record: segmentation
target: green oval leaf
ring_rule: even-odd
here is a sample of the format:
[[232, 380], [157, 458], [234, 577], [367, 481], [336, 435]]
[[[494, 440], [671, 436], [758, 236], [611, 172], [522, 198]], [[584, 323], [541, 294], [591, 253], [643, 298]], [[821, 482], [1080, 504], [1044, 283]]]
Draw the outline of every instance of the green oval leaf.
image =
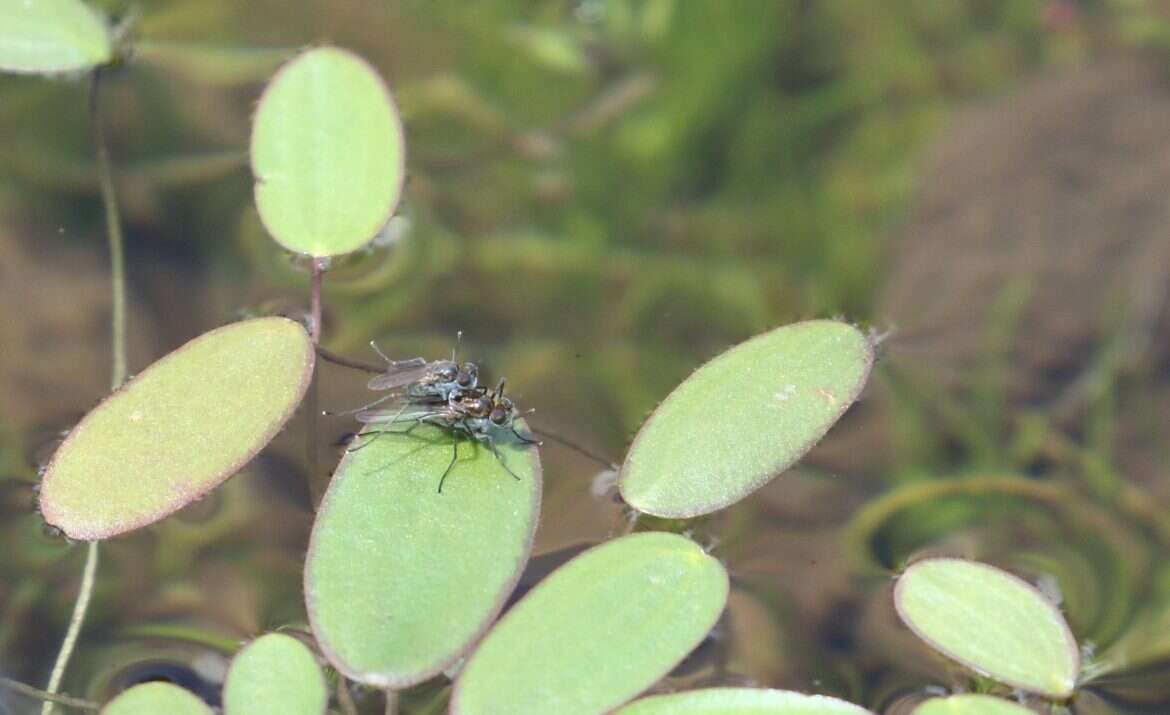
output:
[[366, 62], [349, 51], [322, 46], [303, 53], [280, 69], [266, 88], [255, 114], [251, 142], [256, 204], [264, 224], [274, 239], [291, 251], [319, 257], [350, 253], [371, 240], [390, 217], [399, 199], [404, 175], [404, 139], [398, 114], [387, 89], [377, 73]]
[[897, 581], [894, 594], [896, 608], [901, 619], [917, 635], [938, 651], [983, 675], [1016, 688], [1058, 699], [1068, 698], [1073, 692], [1079, 670], [1079, 649], [1061, 613], [1032, 586], [1015, 576], [989, 565], [959, 559], [939, 558], [920, 561], [910, 566]]
[[200, 336], [159, 360], [100, 403], [72, 431], [53, 456], [42, 480], [39, 508], [46, 521], [74, 539], [91, 540], [103, 539], [153, 523], [204, 495], [243, 467], [282, 427], [301, 400], [311, 377], [315, 354], [307, 334], [299, 324], [284, 318], [264, 318], [228, 325]]
[[615, 711], [614, 715], [866, 715], [872, 715], [870, 711], [848, 702], [823, 695], [809, 695], [788, 691], [746, 688], [713, 688], [644, 698]]
[[272, 633], [260, 637], [239, 651], [233, 660], [224, 685], [224, 699], [225, 715], [320, 715], [325, 712], [328, 701], [328, 694], [324, 677], [311, 652], [299, 641], [287, 635]]
[[[331, 662], [351, 679], [379, 687], [402, 688], [427, 679], [447, 668], [485, 632], [518, 580], [529, 555], [539, 512], [542, 475], [537, 450], [511, 437], [495, 442], [514, 478], [485, 445], [469, 442], [432, 425], [418, 425], [408, 434], [363, 434], [342, 460], [319, 509], [312, 531], [305, 569], [305, 592], [310, 623], [321, 647]], [[438, 485], [458, 445], [459, 457], [438, 493]]]
[[162, 713], [169, 715], [213, 715], [213, 711], [201, 700], [189, 691], [170, 683], [162, 682], [148, 682], [129, 688], [121, 693], [102, 708], [99, 715], [158, 715]]
[[79, 0], [0, 0], [0, 70], [19, 73], [48, 74], [83, 70], [109, 62], [112, 57], [112, 45], [108, 28], [104, 19]]
[[941, 698], [934, 698], [919, 705], [912, 711], [910, 715], [1034, 715], [1032, 710], [1003, 699], [987, 695], [971, 694], [964, 694]]
[[455, 687], [451, 712], [466, 715], [549, 713], [569, 715], [603, 713], [619, 705], [655, 683], [697, 645], [718, 619], [728, 597], [728, 576], [721, 564], [688, 539], [670, 533], [646, 532], [617, 539], [584, 552], [541, 582], [502, 618], [469, 659]]
[[819, 440], [856, 399], [867, 379], [873, 359], [872, 341], [852, 326], [834, 321], [809, 321], [779, 328], [735, 346], [698, 369], [666, 398], [638, 432], [622, 467], [618, 485], [626, 502], [645, 513], [668, 518], [689, 518], [722, 509], [742, 499], [795, 462]]

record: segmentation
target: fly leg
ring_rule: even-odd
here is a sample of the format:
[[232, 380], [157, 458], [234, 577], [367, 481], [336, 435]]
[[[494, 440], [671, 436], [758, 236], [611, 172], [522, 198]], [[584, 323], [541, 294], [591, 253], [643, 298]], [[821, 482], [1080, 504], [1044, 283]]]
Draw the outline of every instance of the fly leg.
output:
[[528, 445], [532, 444], [541, 445], [541, 441], [537, 440], [530, 436], [523, 435], [517, 431], [514, 425], [511, 428], [511, 433], [524, 444]]
[[[420, 416], [412, 418], [414, 423], [405, 430], [379, 429], [361, 433], [355, 439], [372, 435], [372, 437], [356, 447], [347, 448], [346, 453], [355, 452], [366, 447], [371, 444], [381, 435], [388, 434], [410, 435], [413, 430], [423, 423], [444, 426], [444, 416], [440, 414], [425, 414]], [[405, 408], [404, 405], [387, 424], [394, 424], [397, 417], [401, 415]]]
[[453, 469], [457, 461], [458, 455], [458, 439], [457, 437], [452, 440], [452, 455], [450, 461], [440, 479], [437, 493], [441, 494], [442, 492], [443, 485], [447, 477]]
[[521, 478], [511, 470], [503, 456], [498, 449], [493, 438], [489, 435], [485, 435], [481, 441], [485, 442], [489, 447], [496, 459], [513, 478], [518, 481], [521, 481]]

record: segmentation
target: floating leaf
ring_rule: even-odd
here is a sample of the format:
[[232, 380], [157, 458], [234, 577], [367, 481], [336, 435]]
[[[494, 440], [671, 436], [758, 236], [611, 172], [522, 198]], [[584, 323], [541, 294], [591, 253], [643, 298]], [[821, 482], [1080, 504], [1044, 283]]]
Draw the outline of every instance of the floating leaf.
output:
[[201, 700], [189, 691], [168, 682], [147, 682], [132, 687], [122, 692], [102, 708], [100, 715], [159, 715], [164, 712], [168, 715], [213, 715], [213, 711]]
[[312, 374], [314, 350], [302, 326], [285, 318], [262, 318], [226, 326], [202, 335], [156, 362], [97, 406], [70, 432], [49, 463], [41, 485], [40, 508], [46, 521], [74, 539], [91, 540], [103, 539], [153, 523], [206, 494], [241, 468], [279, 431], [301, 400]]
[[48, 74], [83, 70], [109, 62], [112, 57], [112, 44], [106, 20], [79, 0], [0, 0], [0, 70], [19, 73]]
[[871, 715], [870, 711], [848, 702], [823, 695], [808, 695], [790, 691], [744, 688], [713, 688], [644, 698], [616, 711], [615, 715]]
[[649, 514], [671, 518], [688, 518], [719, 510], [745, 497], [796, 461], [816, 443], [856, 399], [866, 381], [873, 359], [872, 342], [851, 325], [830, 321], [810, 321], [776, 329], [734, 347], [704, 365], [676, 388], [647, 420], [631, 446], [619, 478], [620, 493], [631, 506]]
[[[520, 479], [514, 479], [486, 446], [459, 438], [433, 425], [418, 425], [408, 434], [363, 434], [341, 462], [321, 505], [313, 528], [305, 570], [305, 592], [310, 621], [323, 651], [338, 669], [354, 680], [380, 687], [400, 688], [423, 681], [448, 667], [481, 636], [501, 609], [527, 562], [539, 513], [541, 474], [537, 449], [510, 437], [496, 442], [505, 463]], [[459, 457], [438, 493], [438, 485], [458, 445]]]
[[989, 565], [958, 559], [940, 558], [920, 561], [909, 567], [897, 581], [894, 596], [899, 616], [915, 634], [945, 655], [986, 676], [1011, 686], [1053, 698], [1063, 699], [1073, 694], [1079, 669], [1079, 652], [1075, 641], [1060, 612], [1032, 586], [1015, 576]]
[[260, 637], [246, 646], [234, 657], [224, 685], [224, 701], [225, 715], [322, 715], [329, 701], [324, 677], [311, 652], [299, 641], [287, 635], [272, 633]]
[[288, 250], [319, 257], [350, 253], [370, 241], [390, 217], [398, 201], [404, 177], [404, 140], [398, 113], [382, 80], [364, 60], [343, 49], [323, 47], [307, 51], [284, 66], [272, 79], [262, 97], [254, 119], [251, 147], [257, 209], [269, 233]]
[[1033, 711], [1009, 701], [987, 695], [971, 694], [964, 694], [941, 698], [934, 698], [919, 705], [912, 711], [910, 715], [1034, 715]]
[[469, 659], [455, 687], [451, 712], [463, 715], [547, 713], [578, 715], [608, 712], [653, 684], [691, 651], [709, 631], [724, 608], [728, 593], [728, 576], [721, 564], [688, 539], [669, 533], [645, 532], [617, 539], [582, 553], [544, 580], [505, 615]]

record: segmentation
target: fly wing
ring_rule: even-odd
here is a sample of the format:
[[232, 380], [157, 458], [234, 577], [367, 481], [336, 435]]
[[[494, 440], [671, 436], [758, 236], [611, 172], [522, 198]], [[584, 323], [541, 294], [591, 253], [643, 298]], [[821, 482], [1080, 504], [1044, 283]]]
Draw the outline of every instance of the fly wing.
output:
[[412, 359], [390, 362], [385, 372], [370, 379], [367, 385], [369, 389], [379, 391], [399, 387], [420, 381], [424, 377], [428, 374], [432, 365], [422, 357]]
[[379, 408], [362, 410], [355, 415], [356, 420], [364, 424], [382, 423], [389, 424], [405, 422], [414, 422], [427, 418], [445, 418], [450, 411], [449, 407], [443, 406], [423, 405], [407, 402], [402, 404]]

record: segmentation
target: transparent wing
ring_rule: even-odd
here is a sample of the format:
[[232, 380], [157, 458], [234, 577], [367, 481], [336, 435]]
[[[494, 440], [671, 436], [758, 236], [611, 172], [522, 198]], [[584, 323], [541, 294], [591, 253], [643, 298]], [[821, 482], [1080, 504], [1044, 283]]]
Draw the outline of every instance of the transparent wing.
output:
[[359, 413], [371, 410], [373, 408], [385, 405], [388, 408], [398, 409], [394, 406], [400, 405], [408, 399], [407, 390], [406, 386], [402, 386], [387, 392], [385, 391], [375, 399], [365, 404], [356, 407], [341, 411], [326, 411], [325, 414], [332, 416], [340, 416], [355, 415]]
[[370, 379], [367, 385], [369, 389], [381, 391], [414, 383], [419, 381], [431, 371], [431, 363], [420, 357], [415, 359], [389, 362], [385, 372]]
[[435, 419], [446, 420], [453, 419], [450, 408], [443, 406], [428, 405], [409, 402], [401, 402], [400, 404], [372, 409], [361, 410], [354, 416], [357, 421], [365, 424], [414, 422], [425, 419]]

